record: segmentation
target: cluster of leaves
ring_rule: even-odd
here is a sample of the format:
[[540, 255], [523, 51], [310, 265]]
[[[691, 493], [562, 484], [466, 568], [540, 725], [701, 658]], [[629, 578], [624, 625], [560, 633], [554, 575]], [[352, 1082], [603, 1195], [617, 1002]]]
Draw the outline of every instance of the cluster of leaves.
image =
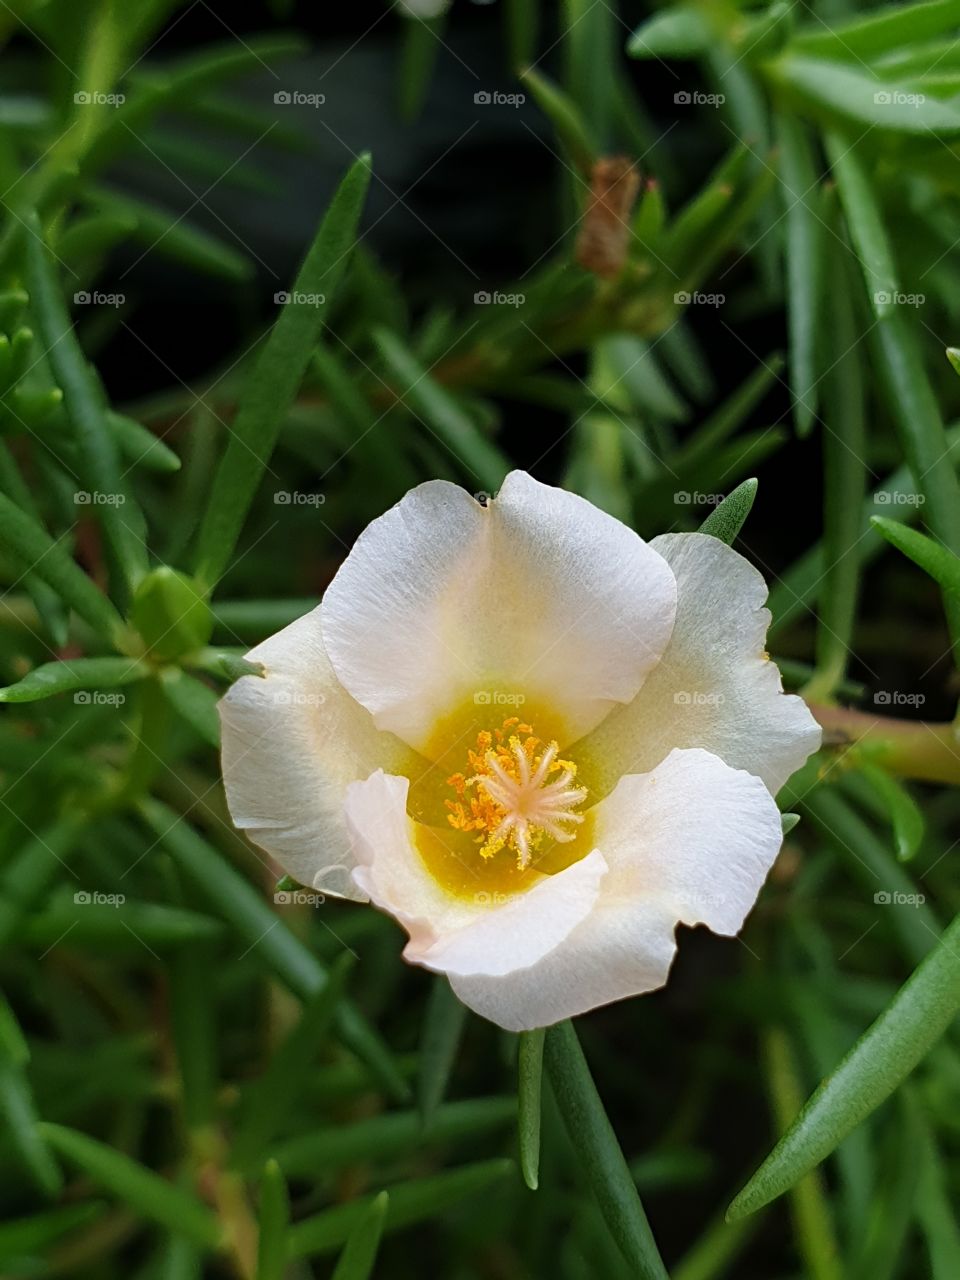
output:
[[[428, 475], [494, 492], [511, 462], [499, 406], [526, 402], [565, 417], [563, 481], [647, 534], [700, 523], [684, 494], [734, 490], [702, 527], [729, 542], [739, 536], [757, 488], [747, 476], [776, 451], [817, 436], [824, 458], [823, 537], [778, 577], [771, 595], [774, 653], [809, 653], [806, 618], [818, 615], [811, 662], [783, 662], [788, 681], [829, 710], [862, 691], [848, 676], [862, 572], [891, 543], [938, 583], [953, 643], [960, 641], [960, 427], [946, 428], [939, 407], [957, 396], [941, 347], [960, 326], [951, 251], [960, 219], [955, 171], [957, 3], [936, 0], [839, 23], [786, 6], [682, 5], [655, 14], [628, 42], [632, 57], [660, 60], [680, 93], [693, 63], [713, 88], [716, 167], [692, 196], [629, 79], [623, 27], [608, 5], [567, 0], [555, 34], [533, 0], [506, 3], [508, 65], [525, 66], [559, 42], [561, 74], [525, 69], [518, 80], [555, 133], [561, 192], [558, 242], [510, 291], [522, 304], [461, 313], [445, 297], [418, 311], [361, 241], [371, 159], [357, 158], [325, 211], [290, 293], [324, 301], [286, 307], [228, 370], [133, 405], [112, 405], [91, 357], [111, 334], [74, 326], [68, 300], [97, 285], [114, 247], [131, 244], [223, 279], [252, 281], [253, 264], [231, 241], [121, 190], [110, 178], [132, 149], [191, 175], [253, 172], [192, 140], [195, 119], [248, 139], [272, 124], [230, 96], [229, 80], [301, 47], [287, 37], [230, 43], [155, 67], [142, 53], [179, 8], [175, 0], [143, 0], [134, 17], [116, 0], [19, 0], [0, 14], [0, 38], [21, 41], [2, 95], [0, 278], [0, 572], [7, 587], [0, 624], [0, 771], [0, 1085], [1, 1273], [195, 1278], [208, 1266], [261, 1280], [312, 1273], [313, 1260], [338, 1253], [337, 1280], [371, 1275], [381, 1233], [435, 1221], [440, 1274], [479, 1275], [495, 1235], [498, 1274], [666, 1276], [637, 1188], [650, 1195], [656, 1232], [679, 1255], [676, 1280], [707, 1280], [770, 1248], [769, 1270], [815, 1277], [960, 1275], [960, 1235], [948, 1205], [958, 1183], [955, 1015], [960, 1007], [959, 925], [939, 922], [959, 905], [945, 855], [955, 793], [933, 793], [923, 811], [901, 777], [957, 782], [955, 734], [944, 725], [837, 735], [782, 798], [805, 818], [748, 932], [742, 968], [700, 990], [693, 1030], [657, 998], [600, 1016], [589, 1045], [610, 1114], [636, 1124], [636, 1092], [655, 1043], [675, 1116], [644, 1106], [636, 1160], [626, 1161], [570, 1025], [516, 1039], [470, 1023], [444, 984], [402, 970], [393, 926], [352, 906], [308, 911], [273, 902], [273, 876], [227, 821], [217, 780], [217, 698], [232, 678], [256, 672], [243, 651], [314, 604], [296, 561], [277, 571], [276, 507], [266, 475], [309, 489], [336, 474], [321, 523], [310, 505], [286, 512], [282, 546], [303, 536], [337, 556], [348, 533]], [[786, 314], [792, 424], [751, 425], [785, 369], [774, 351], [722, 400], [686, 308], [701, 288], [730, 298], [728, 333], [754, 316]], [[691, 1243], [685, 1194], [722, 1210], [744, 1169], [711, 1166], [710, 1113], [765, 1086], [778, 1145], [736, 1200]], [[598, 162], [648, 152], [639, 199], [613, 219], [623, 259], [598, 274], [576, 241], [596, 202]], [[422, 104], [449, 17], [404, 22], [398, 96], [411, 117]], [[756, 1233], [753, 1213], [789, 1190], [793, 1249]], [[384, 1247], [382, 1274], [421, 1274], [423, 1262]], [[763, 1051], [748, 1079], [733, 1050], [742, 1040]], [[829, 1157], [835, 1196], [814, 1168]]]

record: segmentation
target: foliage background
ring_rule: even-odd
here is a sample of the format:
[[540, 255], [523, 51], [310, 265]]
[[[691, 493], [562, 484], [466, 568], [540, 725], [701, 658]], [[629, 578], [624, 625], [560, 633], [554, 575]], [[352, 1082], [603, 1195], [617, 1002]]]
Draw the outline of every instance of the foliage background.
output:
[[[0, 6], [0, 330], [0, 663], [2, 670], [0, 837], [0, 1275], [175, 1279], [207, 1275], [528, 1277], [902, 1277], [959, 1275], [956, 1014], [960, 991], [956, 906], [955, 645], [960, 614], [957, 380], [942, 352], [958, 338], [960, 4], [946, 0], [876, 11], [837, 0], [754, 8], [496, 0], [420, 21], [381, 4], [232, 6], [215, 0], [13, 0]], [[539, 1190], [527, 1190], [517, 1168], [517, 1056], [523, 1162], [530, 1178], [539, 1048], [463, 1014], [429, 974], [403, 966], [393, 922], [348, 903], [305, 908], [274, 899], [277, 873], [229, 825], [218, 780], [216, 702], [250, 645], [314, 605], [358, 531], [416, 482], [435, 475], [491, 492], [512, 464], [580, 492], [645, 534], [697, 527], [731, 489], [725, 530], [771, 581], [771, 652], [829, 723], [825, 749], [782, 798], [801, 818], [740, 941], [685, 930], [669, 987], [578, 1020], [600, 1104], [567, 1029], [548, 1036]], [[642, 180], [615, 272], [604, 277], [575, 263], [596, 158], [631, 158]], [[855, 1044], [854, 1056], [740, 1203], [760, 1211], [725, 1224], [723, 1212], [813, 1090]], [[279, 304], [312, 244], [296, 288], [327, 299], [318, 307]]]

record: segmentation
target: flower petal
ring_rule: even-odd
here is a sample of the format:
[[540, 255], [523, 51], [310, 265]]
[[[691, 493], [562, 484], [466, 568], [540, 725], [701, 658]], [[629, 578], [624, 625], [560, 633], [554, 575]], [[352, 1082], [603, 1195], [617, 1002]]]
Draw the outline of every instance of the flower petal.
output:
[[591, 911], [607, 868], [603, 856], [595, 851], [556, 875], [546, 876], [525, 892], [512, 895], [501, 905], [490, 905], [489, 894], [480, 891], [472, 903], [448, 894], [429, 873], [414, 846], [414, 823], [406, 813], [407, 779], [378, 772], [365, 781], [352, 783], [347, 789], [345, 811], [358, 865], [353, 874], [356, 882], [372, 901], [398, 919], [411, 935], [404, 958], [439, 972], [498, 976], [527, 967], [558, 946]]
[[370, 714], [350, 697], [337, 681], [323, 647], [319, 607], [253, 649], [247, 659], [264, 664], [266, 677], [244, 676], [233, 685], [219, 704], [222, 728], [222, 763], [227, 802], [234, 823], [300, 882], [338, 896], [362, 898], [350, 876], [353, 863], [342, 811], [343, 789], [349, 781], [366, 776], [378, 766], [400, 767], [412, 754], [393, 736], [377, 729]]
[[611, 868], [610, 881], [617, 891], [638, 901], [656, 901], [671, 912], [674, 919], [688, 925], [703, 923], [719, 934], [736, 935], [753, 905], [782, 844], [782, 827], [778, 807], [761, 779], [744, 771], [732, 769], [715, 755], [700, 749], [674, 750], [655, 770], [644, 775], [626, 775], [595, 810], [595, 838]]
[[674, 925], [704, 923], [723, 935], [736, 933], [753, 904], [782, 840], [777, 806], [759, 778], [731, 768], [703, 750], [675, 751], [651, 774], [626, 777], [595, 809], [595, 839], [608, 867], [592, 912], [554, 949], [528, 968], [497, 977], [453, 974], [450, 982], [457, 996], [477, 1013], [514, 1032], [551, 1024], [623, 998], [654, 990], [665, 983], [675, 951]]
[[537, 963], [502, 977], [452, 975], [449, 982], [459, 999], [474, 1011], [507, 1030], [518, 1032], [550, 1025], [620, 999], [656, 989], [666, 982], [675, 951], [674, 920], [669, 911], [656, 902], [635, 902], [608, 892], [605, 885], [594, 909], [563, 942]]
[[570, 751], [578, 760], [589, 761], [592, 784], [603, 795], [624, 775], [651, 771], [673, 748], [703, 747], [733, 766], [759, 776], [774, 794], [820, 745], [821, 731], [801, 697], [783, 694], [779, 670], [763, 651], [770, 615], [764, 604], [768, 591], [762, 575], [739, 554], [712, 536], [697, 534], [670, 534], [656, 538], [651, 544], [668, 561], [676, 577], [679, 592], [676, 623], [664, 656], [629, 706], [615, 709], [593, 733]]
[[571, 741], [598, 723], [610, 708], [633, 698], [666, 646], [673, 624], [676, 590], [671, 571], [663, 559], [627, 527], [576, 495], [538, 483], [522, 471], [509, 474], [496, 498], [482, 505], [461, 488], [440, 480], [420, 485], [363, 532], [324, 596], [323, 640], [340, 681], [374, 715], [377, 724], [422, 750], [439, 718], [462, 704], [518, 693], [556, 709]]

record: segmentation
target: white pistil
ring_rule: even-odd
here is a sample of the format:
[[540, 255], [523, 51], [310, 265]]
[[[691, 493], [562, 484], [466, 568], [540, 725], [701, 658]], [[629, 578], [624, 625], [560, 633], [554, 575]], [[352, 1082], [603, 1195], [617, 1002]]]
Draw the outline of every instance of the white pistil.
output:
[[511, 835], [518, 851], [518, 866], [522, 871], [529, 865], [531, 858], [531, 842], [541, 830], [557, 842], [566, 843], [575, 839], [575, 832], [564, 829], [564, 823], [581, 824], [584, 816], [573, 811], [588, 795], [586, 788], [572, 786], [575, 774], [567, 768], [554, 782], [545, 782], [558, 750], [557, 744], [551, 744], [543, 754], [531, 775], [529, 758], [518, 741], [511, 746], [517, 763], [518, 777], [511, 776], [493, 751], [487, 753], [486, 762], [490, 770], [490, 775], [477, 775], [470, 780], [483, 786], [488, 795], [503, 812], [503, 817], [491, 837], [491, 842], [506, 841]]

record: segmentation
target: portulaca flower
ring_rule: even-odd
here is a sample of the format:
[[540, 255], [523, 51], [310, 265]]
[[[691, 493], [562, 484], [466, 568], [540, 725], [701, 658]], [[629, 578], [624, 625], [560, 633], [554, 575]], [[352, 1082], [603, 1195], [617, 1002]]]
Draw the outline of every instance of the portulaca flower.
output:
[[422, 483], [362, 533], [317, 608], [250, 652], [266, 676], [239, 679], [221, 702], [224, 780], [233, 821], [298, 881], [326, 893], [371, 902], [396, 918], [409, 935], [404, 958], [446, 976], [462, 1002], [508, 1030], [533, 1029], [663, 984], [673, 960], [677, 922], [736, 935], [781, 847], [781, 823], [773, 794], [819, 745], [820, 730], [800, 697], [784, 695], [778, 670], [763, 651], [769, 618], [763, 577], [733, 549], [706, 534], [669, 534], [648, 542], [583, 499], [514, 471], [495, 498], [482, 502], [445, 480]]

